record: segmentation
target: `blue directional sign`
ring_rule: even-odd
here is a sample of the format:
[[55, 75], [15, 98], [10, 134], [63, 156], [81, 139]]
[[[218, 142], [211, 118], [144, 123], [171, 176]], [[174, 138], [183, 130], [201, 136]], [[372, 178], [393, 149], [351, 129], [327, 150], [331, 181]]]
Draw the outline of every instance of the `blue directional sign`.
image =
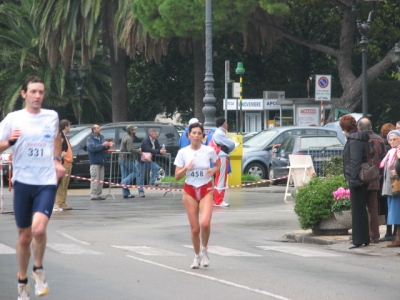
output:
[[331, 100], [331, 75], [316, 75], [315, 94], [315, 100], [318, 101], [327, 101]]

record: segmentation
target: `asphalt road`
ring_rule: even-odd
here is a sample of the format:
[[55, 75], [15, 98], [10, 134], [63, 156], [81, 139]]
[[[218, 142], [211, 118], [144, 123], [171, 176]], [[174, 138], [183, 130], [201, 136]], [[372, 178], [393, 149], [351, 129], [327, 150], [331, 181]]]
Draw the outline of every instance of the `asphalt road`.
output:
[[[207, 300], [238, 299], [375, 299], [398, 299], [400, 276], [398, 271], [399, 255], [384, 250], [368, 252], [364, 250], [349, 251], [347, 243], [326, 246], [288, 242], [284, 237], [286, 233], [300, 229], [291, 202], [283, 202], [283, 193], [271, 193], [272, 188], [234, 189], [227, 191], [227, 202], [232, 203], [230, 208], [214, 208], [211, 237], [209, 246], [210, 267], [194, 270], [189, 268], [194, 256], [191, 248], [190, 230], [179, 192], [165, 194], [161, 191], [147, 191], [146, 198], [122, 199], [118, 189], [111, 189], [116, 198], [109, 197], [104, 201], [90, 201], [87, 190], [72, 190], [67, 201], [75, 210], [53, 213], [48, 230], [48, 243], [44, 264], [51, 292], [44, 299], [66, 300], [71, 299], [123, 299]], [[16, 276], [17, 268], [15, 254], [16, 231], [12, 212], [12, 198], [9, 192], [4, 193], [4, 213], [0, 215], [0, 299], [17, 299]], [[34, 294], [33, 279], [30, 279], [31, 289], [31, 299], [39, 299]]]

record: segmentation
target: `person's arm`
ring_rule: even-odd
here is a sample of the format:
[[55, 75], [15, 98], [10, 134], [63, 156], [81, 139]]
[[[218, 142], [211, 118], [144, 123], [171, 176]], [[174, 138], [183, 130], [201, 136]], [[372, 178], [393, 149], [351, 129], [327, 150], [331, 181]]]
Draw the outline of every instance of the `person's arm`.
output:
[[2, 152], [7, 149], [11, 146], [13, 146], [17, 140], [21, 135], [21, 131], [17, 129], [16, 130], [12, 130], [8, 138], [8, 140], [0, 141], [0, 152]]
[[87, 144], [87, 149], [88, 151], [93, 153], [98, 152], [105, 151], [106, 149], [107, 148], [100, 144], [96, 144], [92, 141], [94, 140], [89, 136], [87, 140], [86, 146]]
[[54, 158], [53, 158], [56, 174], [57, 180], [58, 180], [64, 176], [65, 176], [66, 171], [62, 164], [61, 159], [62, 145], [61, 134], [59, 131], [55, 139], [54, 140], [54, 148], [53, 152]]

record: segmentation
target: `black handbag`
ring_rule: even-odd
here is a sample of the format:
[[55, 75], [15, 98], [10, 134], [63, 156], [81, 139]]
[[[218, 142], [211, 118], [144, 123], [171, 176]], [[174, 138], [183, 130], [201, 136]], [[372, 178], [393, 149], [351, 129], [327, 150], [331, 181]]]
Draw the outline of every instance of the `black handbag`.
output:
[[370, 157], [370, 152], [368, 148], [367, 147], [366, 143], [364, 143], [364, 146], [366, 150], [367, 158], [367, 162], [365, 162], [361, 164], [361, 168], [359, 174], [359, 178], [361, 182], [365, 184], [380, 180], [379, 179], [379, 169], [373, 162]]

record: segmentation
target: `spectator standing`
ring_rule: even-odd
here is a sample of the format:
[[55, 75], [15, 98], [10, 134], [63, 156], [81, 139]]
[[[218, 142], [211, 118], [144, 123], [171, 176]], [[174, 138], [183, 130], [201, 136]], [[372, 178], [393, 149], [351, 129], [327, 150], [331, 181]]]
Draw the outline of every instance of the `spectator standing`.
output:
[[[384, 237], [380, 238], [380, 241], [392, 241], [395, 239], [396, 233], [396, 226], [393, 226], [394, 228], [392, 232], [392, 225], [387, 225], [388, 213], [387, 200], [387, 196], [383, 195], [382, 190], [383, 180], [383, 176], [381, 176], [380, 184], [379, 199], [378, 197], [379, 205], [378, 203], [380, 214], [385, 214], [386, 232], [386, 233]], [[385, 144], [386, 154], [391, 148], [391, 147], [388, 141], [387, 136], [390, 131], [396, 129], [395, 125], [391, 123], [385, 123], [381, 128], [381, 136], [383, 139]]]
[[189, 127], [191, 124], [198, 123], [200, 124], [198, 119], [197, 118], [193, 118], [189, 120], [188, 126], [186, 126], [184, 131], [181, 135], [179, 139], [179, 149], [181, 149], [189, 145], [190, 145], [190, 141], [188, 135], [189, 131]]
[[160, 168], [155, 162], [155, 155], [159, 154], [163, 155], [167, 153], [166, 149], [162, 149], [157, 139], [158, 133], [156, 129], [150, 127], [149, 132], [149, 136], [143, 139], [141, 146], [141, 152], [150, 152], [152, 155], [152, 161], [146, 162], [140, 161], [140, 172], [139, 181], [138, 185], [143, 186], [144, 184], [144, 178], [148, 173], [149, 170], [151, 170], [151, 176], [149, 180], [149, 185], [154, 186], [159, 185], [156, 182], [158, 172], [159, 172]]
[[105, 197], [101, 196], [102, 192], [104, 177], [104, 166], [106, 158], [106, 151], [110, 149], [110, 147], [114, 146], [114, 142], [110, 141], [105, 141], [104, 136], [100, 134], [101, 132], [101, 128], [98, 124], [92, 125], [91, 132], [86, 142], [87, 149], [89, 156], [90, 169], [91, 181], [91, 200], [105, 200]]
[[[210, 147], [201, 144], [204, 132], [203, 126], [198, 123], [194, 123], [189, 126], [189, 138], [191, 142], [189, 146], [179, 150], [174, 163], [176, 166], [174, 178], [178, 180], [186, 176], [182, 200], [188, 217], [191, 229], [191, 238], [195, 254], [195, 257], [190, 269], [198, 269], [201, 264], [204, 268], [209, 266], [208, 248], [208, 244], [210, 233], [210, 227], [213, 203], [211, 176], [217, 172], [220, 166], [216, 152]], [[214, 167], [210, 168], [210, 162], [214, 163]], [[199, 212], [202, 217], [199, 222]]]
[[[367, 209], [369, 217], [369, 223], [370, 243], [379, 243], [380, 234], [379, 229], [378, 199], [378, 193], [380, 186], [379, 180], [369, 183], [367, 190]], [[367, 118], [361, 118], [358, 123], [358, 129], [362, 132], [366, 132], [369, 136], [370, 157], [375, 165], [379, 168], [379, 166], [386, 154], [385, 145], [383, 139], [372, 131], [372, 126], [370, 120]]]
[[[134, 178], [139, 174], [140, 170], [139, 162], [137, 160], [137, 155], [141, 153], [141, 148], [134, 148], [134, 143], [139, 143], [140, 139], [136, 137], [136, 131], [137, 127], [133, 125], [128, 125], [126, 128], [127, 134], [123, 138], [121, 142], [120, 151], [123, 152], [130, 152], [130, 155], [124, 154], [120, 154], [118, 161], [120, 166], [122, 179], [121, 184], [132, 184]], [[129, 188], [122, 188], [123, 198], [134, 198], [135, 196], [131, 194]], [[138, 187], [139, 196], [144, 195], [144, 191], [142, 187]]]
[[387, 137], [391, 148], [388, 152], [384, 159], [382, 161], [380, 165], [381, 168], [384, 168], [383, 175], [384, 176], [383, 181], [382, 194], [387, 196], [387, 204], [388, 208], [387, 225], [395, 225], [396, 229], [396, 236], [392, 243], [386, 246], [389, 247], [400, 247], [400, 232], [399, 228], [400, 224], [400, 197], [392, 197], [392, 177], [398, 174], [395, 169], [396, 156], [400, 147], [400, 130], [393, 130], [388, 133]]
[[368, 220], [368, 216], [366, 210], [367, 189], [368, 185], [362, 183], [359, 178], [359, 174], [362, 163], [367, 161], [367, 151], [370, 151], [368, 142], [370, 138], [366, 132], [358, 132], [356, 121], [351, 115], [343, 115], [340, 120], [340, 126], [347, 137], [347, 141], [343, 151], [343, 156], [344, 174], [350, 189], [350, 194], [352, 217], [352, 241], [353, 245], [350, 249], [361, 247], [363, 245], [368, 246], [370, 242]]
[[396, 124], [396, 130], [400, 130], [400, 121], [397, 121]]
[[218, 156], [218, 160], [220, 164], [220, 169], [215, 173], [214, 178], [214, 206], [227, 207], [230, 205], [224, 201], [227, 178], [229, 171], [229, 153], [233, 150], [235, 146], [235, 142], [230, 139], [227, 135], [227, 131], [228, 125], [226, 119], [223, 117], [219, 117], [216, 121], [216, 126], [217, 128], [211, 137], [208, 145], [212, 147], [216, 152]]
[[65, 168], [67, 176], [62, 177], [58, 185], [57, 189], [56, 198], [54, 206], [53, 211], [59, 212], [65, 210], [70, 210], [73, 208], [66, 204], [67, 195], [68, 191], [68, 186], [70, 181], [70, 177], [72, 170], [73, 155], [71, 146], [69, 140], [65, 135], [69, 133], [71, 124], [67, 119], [62, 119], [59, 124], [59, 127], [61, 135], [62, 147], [62, 154], [61, 152], [63, 167]]
[[30, 288], [27, 275], [31, 252], [31, 246], [34, 258], [33, 265], [33, 277], [35, 281], [35, 295], [43, 296], [50, 292], [43, 268], [43, 260], [47, 242], [46, 229], [53, 210], [57, 187], [57, 181], [66, 174], [61, 162], [61, 144], [58, 115], [55, 111], [41, 108], [45, 94], [45, 86], [41, 78], [34, 76], [30, 76], [23, 82], [20, 94], [25, 102], [25, 109], [9, 113], [0, 124], [0, 152], [14, 145], [13, 160], [13, 175], [12, 179], [14, 190], [14, 213], [18, 234], [16, 249], [18, 266], [18, 300], [29, 300], [29, 292]]

